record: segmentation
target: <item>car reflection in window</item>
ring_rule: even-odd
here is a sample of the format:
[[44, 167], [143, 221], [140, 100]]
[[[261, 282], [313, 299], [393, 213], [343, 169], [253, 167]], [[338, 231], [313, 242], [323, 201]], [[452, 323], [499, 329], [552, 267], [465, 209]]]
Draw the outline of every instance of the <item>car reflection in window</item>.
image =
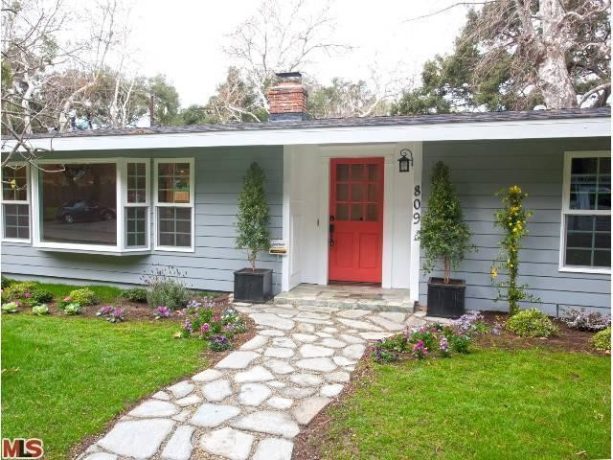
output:
[[56, 217], [58, 221], [70, 224], [77, 222], [110, 221], [116, 219], [116, 212], [113, 210], [95, 201], [85, 200], [73, 200], [65, 203], [57, 210]]

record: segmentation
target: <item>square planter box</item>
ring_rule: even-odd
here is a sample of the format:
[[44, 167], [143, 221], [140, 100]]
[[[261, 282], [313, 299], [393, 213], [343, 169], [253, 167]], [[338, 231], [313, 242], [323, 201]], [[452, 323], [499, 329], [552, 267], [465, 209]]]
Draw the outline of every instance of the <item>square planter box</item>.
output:
[[431, 316], [449, 318], [457, 318], [465, 313], [465, 284], [464, 280], [457, 280], [451, 279], [449, 284], [445, 284], [443, 278], [437, 278], [431, 277], [428, 282], [427, 316]]
[[272, 288], [272, 269], [256, 269], [256, 271], [246, 268], [234, 272], [234, 301], [257, 302], [265, 302], [269, 300], [273, 297]]

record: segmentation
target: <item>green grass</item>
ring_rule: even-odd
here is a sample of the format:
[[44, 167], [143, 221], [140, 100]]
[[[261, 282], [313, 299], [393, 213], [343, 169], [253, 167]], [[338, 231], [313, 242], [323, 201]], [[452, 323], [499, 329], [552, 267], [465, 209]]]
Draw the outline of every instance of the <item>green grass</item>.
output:
[[323, 436], [322, 459], [517, 459], [610, 458], [610, 361], [609, 357], [531, 349], [517, 351], [485, 350], [469, 355], [419, 362], [413, 361], [397, 365], [375, 365], [374, 374], [339, 406], [331, 411], [332, 418], [330, 431]]
[[129, 322], [117, 324], [80, 318], [38, 317], [26, 315], [2, 315], [2, 437], [40, 437], [44, 441], [47, 459], [67, 458], [69, 449], [86, 436], [100, 432], [110, 420], [140, 398], [149, 394], [168, 384], [205, 366], [202, 341], [173, 339], [172, 334], [178, 329], [176, 324], [157, 322]]

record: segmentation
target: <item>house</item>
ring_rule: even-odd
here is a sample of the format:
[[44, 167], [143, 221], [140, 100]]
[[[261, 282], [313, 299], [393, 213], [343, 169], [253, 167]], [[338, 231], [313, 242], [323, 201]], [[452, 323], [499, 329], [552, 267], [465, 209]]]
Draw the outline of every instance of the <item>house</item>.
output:
[[290, 290], [301, 283], [326, 284], [331, 281], [380, 283], [384, 288], [408, 288], [411, 300], [426, 304], [426, 277], [420, 273], [420, 244], [417, 236], [422, 212], [428, 203], [430, 171], [439, 159], [448, 164], [478, 251], [465, 260], [454, 275], [467, 281], [466, 307], [480, 309], [502, 309], [506, 306], [494, 303], [496, 292], [490, 281], [490, 268], [498, 253], [499, 232], [493, 226], [495, 209], [501, 205], [494, 194], [503, 187], [518, 183], [529, 195], [525, 205], [534, 212], [521, 255], [521, 279], [542, 302], [541, 308], [549, 314], [564, 306], [609, 308], [611, 271], [610, 108], [596, 109], [308, 120], [305, 114], [307, 96], [298, 74], [283, 74], [270, 94], [271, 119], [268, 123], [104, 130], [33, 136], [31, 144], [50, 150], [34, 166], [13, 162], [3, 168], [2, 223], [2, 272], [18, 278], [51, 278], [58, 281], [136, 284], [156, 266], [178, 268], [191, 288], [232, 291], [234, 271], [247, 265], [245, 253], [235, 248], [235, 218], [242, 179], [251, 162], [257, 161], [266, 173], [272, 236], [287, 254], [263, 256], [260, 266], [273, 269], [274, 293]]

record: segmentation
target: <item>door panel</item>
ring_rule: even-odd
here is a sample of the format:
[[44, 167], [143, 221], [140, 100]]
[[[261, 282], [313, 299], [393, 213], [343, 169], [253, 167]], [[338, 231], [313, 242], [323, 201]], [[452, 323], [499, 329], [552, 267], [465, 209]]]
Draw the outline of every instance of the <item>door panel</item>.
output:
[[384, 158], [356, 158], [354, 159], [331, 159], [330, 190], [329, 279], [334, 281], [381, 282], [383, 214], [383, 176]]

